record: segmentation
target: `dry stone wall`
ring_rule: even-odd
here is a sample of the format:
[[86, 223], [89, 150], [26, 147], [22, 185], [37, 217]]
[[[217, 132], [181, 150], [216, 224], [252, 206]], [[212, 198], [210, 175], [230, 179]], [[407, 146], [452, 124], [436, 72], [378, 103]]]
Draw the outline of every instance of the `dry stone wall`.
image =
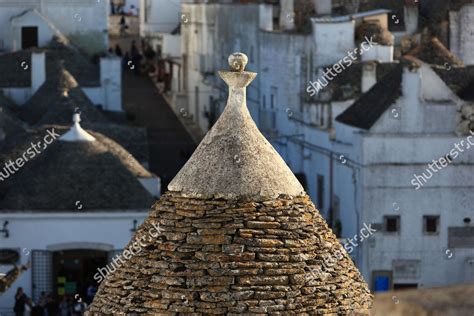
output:
[[[276, 200], [260, 202], [242, 202], [227, 200], [185, 198], [176, 193], [167, 192], [155, 205], [149, 217], [136, 233], [129, 245], [143, 237], [151, 229], [159, 225], [159, 235], [103, 281], [89, 310], [89, 314], [104, 313], [149, 313], [166, 315], [181, 314], [263, 314], [351, 315], [353, 311], [366, 312], [371, 306], [372, 297], [362, 277], [345, 251], [307, 196], [295, 197], [281, 196]], [[335, 252], [342, 252], [343, 256], [335, 265], [323, 262]], [[312, 271], [325, 271], [318, 274]]]

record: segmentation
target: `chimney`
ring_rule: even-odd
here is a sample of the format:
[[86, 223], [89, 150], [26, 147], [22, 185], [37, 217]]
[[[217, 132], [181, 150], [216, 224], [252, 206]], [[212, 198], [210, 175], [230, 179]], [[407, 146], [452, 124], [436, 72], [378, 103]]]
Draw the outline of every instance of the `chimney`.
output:
[[422, 87], [421, 78], [422, 74], [420, 69], [421, 65], [415, 61], [411, 61], [404, 65], [402, 77], [401, 92], [406, 104], [411, 105], [403, 108], [404, 113], [401, 113], [403, 119], [402, 126], [404, 131], [412, 133], [420, 133], [423, 129], [424, 112], [421, 105]]
[[103, 91], [103, 98], [102, 103], [105, 109], [110, 111], [119, 112], [123, 111], [122, 107], [121, 92], [121, 70], [122, 72], [121, 62], [120, 58], [116, 57], [111, 57], [107, 56], [100, 59], [100, 75], [101, 87]]
[[259, 26], [261, 30], [270, 31], [274, 30], [273, 29], [273, 6], [269, 4], [260, 4], [259, 7]]
[[280, 0], [280, 16], [279, 18], [280, 30], [287, 31], [292, 30], [296, 27], [294, 22], [295, 18], [294, 5], [294, 0]]
[[31, 86], [32, 94], [34, 94], [41, 86], [45, 81], [46, 80], [45, 57], [45, 53], [43, 52], [33, 52], [31, 56]]
[[313, 0], [314, 7], [315, 9], [316, 15], [331, 15], [332, 13], [332, 0]]
[[374, 62], [367, 62], [363, 64], [362, 71], [361, 88], [361, 92], [364, 93], [368, 91], [372, 86], [376, 84], [377, 80], [376, 75], [377, 71], [376, 66], [377, 68], [377, 64]]

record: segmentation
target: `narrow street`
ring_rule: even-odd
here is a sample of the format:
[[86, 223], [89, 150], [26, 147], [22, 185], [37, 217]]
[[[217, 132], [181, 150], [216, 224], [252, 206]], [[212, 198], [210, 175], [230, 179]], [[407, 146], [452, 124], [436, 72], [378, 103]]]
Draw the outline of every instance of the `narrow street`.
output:
[[131, 114], [134, 118], [134, 125], [146, 127], [148, 136], [150, 170], [154, 173], [161, 177], [162, 187], [165, 191], [167, 185], [181, 168], [195, 149], [196, 145], [177, 117], [153, 83], [150, 78], [144, 75], [138, 76], [134, 75], [132, 71], [124, 68], [122, 85], [123, 89], [123, 106], [127, 113]]
[[[166, 191], [167, 185], [190, 157], [197, 145], [167, 102], [160, 93], [150, 78], [146, 75], [136, 76], [130, 68], [126, 67], [122, 71], [122, 100], [124, 109], [133, 120], [129, 123], [138, 126], [145, 127], [147, 131], [149, 151], [149, 170], [161, 178], [162, 191]], [[109, 46], [113, 49], [118, 43], [124, 54], [130, 51], [131, 44], [134, 39], [140, 48], [139, 25], [137, 17], [127, 17], [126, 23], [129, 27], [125, 36], [119, 36], [119, 16], [111, 16], [109, 22], [110, 29]]]

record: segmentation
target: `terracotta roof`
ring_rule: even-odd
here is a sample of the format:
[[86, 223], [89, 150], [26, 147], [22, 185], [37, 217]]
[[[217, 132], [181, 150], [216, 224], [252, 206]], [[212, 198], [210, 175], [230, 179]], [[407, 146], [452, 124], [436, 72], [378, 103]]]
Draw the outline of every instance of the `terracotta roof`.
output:
[[335, 314], [345, 315], [353, 311], [368, 315], [372, 297], [368, 288], [352, 261], [281, 158], [255, 127], [246, 107], [245, 88], [257, 74], [243, 71], [245, 58], [240, 54], [233, 54], [229, 62], [234, 71], [219, 73], [230, 87], [228, 103], [222, 115], [206, 136], [189, 161], [168, 187], [170, 191], [164, 194], [154, 206], [149, 216], [137, 231], [121, 256], [94, 277], [98, 281], [104, 278], [88, 311], [93, 314], [134, 314], [138, 313], [157, 314], [192, 313], [201, 314]]
[[[136, 178], [148, 178], [153, 176], [145, 169], [122, 147], [112, 140], [98, 133], [88, 131], [97, 139], [92, 142], [67, 142], [56, 140], [45, 148], [40, 149], [40, 153], [32, 159], [27, 161], [19, 170], [0, 183], [1, 198], [0, 203], [0, 209], [17, 211], [30, 210], [56, 211], [76, 209], [75, 201], [80, 201], [83, 206], [82, 210], [109, 210], [113, 211], [128, 210], [140, 210], [147, 209], [153, 201], [153, 197], [147, 192]], [[70, 128], [52, 125], [26, 131], [6, 139], [5, 145], [0, 155], [0, 161], [4, 163], [24, 156], [31, 145], [43, 140], [48, 130], [52, 130], [61, 135]]]
[[450, 67], [457, 66], [462, 66], [463, 62], [441, 43], [438, 38], [432, 37], [426, 42], [419, 45], [410, 51], [406, 54], [417, 58], [429, 64], [444, 65], [449, 65]]
[[401, 84], [402, 80], [403, 64], [401, 63], [381, 80], [376, 83], [371, 89], [364, 94], [352, 105], [348, 108], [336, 118], [336, 121], [352, 126], [364, 129], [370, 129], [380, 117], [401, 95]]

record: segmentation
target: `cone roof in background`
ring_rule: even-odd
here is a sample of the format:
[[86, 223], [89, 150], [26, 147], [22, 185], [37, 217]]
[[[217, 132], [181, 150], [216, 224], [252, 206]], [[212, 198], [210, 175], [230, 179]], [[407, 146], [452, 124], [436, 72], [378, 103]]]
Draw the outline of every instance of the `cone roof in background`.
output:
[[229, 86], [229, 97], [226, 109], [188, 162], [169, 185], [168, 190], [154, 206], [149, 216], [137, 231], [119, 259], [108, 265], [106, 275], [96, 275], [95, 279], [100, 281], [104, 277], [88, 313], [134, 313], [167, 314], [173, 313], [228, 314], [238, 313], [257, 314], [279, 313], [284, 314], [318, 314], [345, 315], [353, 311], [367, 313], [373, 299], [365, 282], [350, 258], [282, 159], [259, 132], [246, 107], [246, 87], [257, 74], [244, 71], [247, 57], [240, 53], [233, 53], [229, 59], [232, 71], [220, 72], [220, 76]]
[[[77, 209], [77, 201], [81, 203], [81, 210], [92, 211], [141, 211], [147, 209], [153, 202], [154, 198], [142, 185], [138, 178], [152, 178], [153, 176], [122, 147], [112, 140], [98, 133], [83, 130], [79, 124], [79, 114], [75, 114], [76, 120], [70, 130], [60, 126], [45, 126], [20, 133], [6, 139], [0, 157], [0, 161], [6, 162], [22, 157], [27, 160], [21, 168], [14, 174], [8, 176], [8, 180], [0, 183], [0, 210], [17, 211], [61, 211]], [[32, 144], [37, 145], [33, 149]]]
[[7, 97], [0, 91], [0, 141], [3, 141], [4, 137], [7, 137], [16, 133], [18, 133], [24, 130], [24, 123], [19, 119], [14, 111], [15, 111], [16, 104], [11, 100]]
[[82, 90], [73, 76], [60, 64], [55, 66], [55, 69], [49, 71], [46, 80], [36, 93], [35, 93], [21, 109], [21, 118], [30, 124], [39, 126], [46, 124], [53, 124], [66, 125], [70, 123], [72, 113], [80, 111], [84, 121], [91, 122], [109, 123], [107, 119], [93, 103], [89, 99]]

